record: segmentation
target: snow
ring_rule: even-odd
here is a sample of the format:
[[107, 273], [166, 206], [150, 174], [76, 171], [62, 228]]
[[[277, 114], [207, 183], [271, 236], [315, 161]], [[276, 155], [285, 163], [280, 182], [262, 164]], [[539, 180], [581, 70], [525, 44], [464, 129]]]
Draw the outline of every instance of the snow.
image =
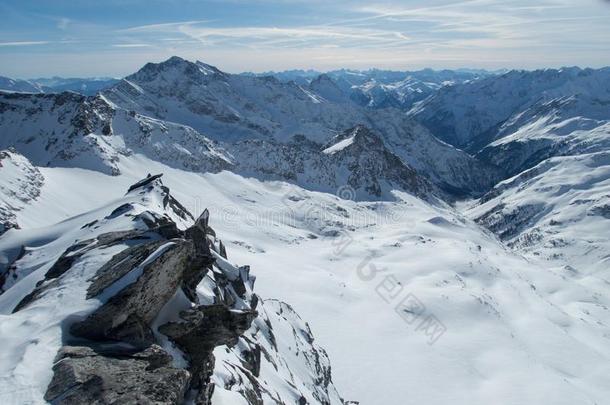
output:
[[[262, 153], [277, 150], [263, 142], [260, 149], [224, 149], [235, 140], [272, 134], [270, 141], [286, 141], [293, 133], [303, 133], [310, 141], [327, 142], [345, 122], [375, 121], [386, 146], [401, 159], [439, 184], [448, 181], [454, 188], [499, 175], [463, 152], [433, 138], [427, 130], [411, 120], [397, 120], [395, 110], [363, 111], [350, 104], [319, 103], [302, 87], [261, 78], [228, 75], [199, 63], [200, 74], [179, 89], [189, 91], [186, 102], [168, 96], [179, 76], [171, 69], [144, 86], [149, 73], [145, 69], [98, 99], [156, 116], [134, 115], [118, 109], [112, 123], [113, 137], [99, 135], [98, 129], [72, 143], [58, 145], [76, 155], [66, 161], [29, 136], [42, 129], [69, 134], [46, 109], [33, 120], [17, 114], [2, 115], [9, 135], [2, 145], [18, 144], [31, 161], [14, 154], [0, 182], [3, 201], [23, 230], [10, 229], [0, 239], [0, 265], [9, 265], [26, 244], [26, 255], [18, 261], [19, 277], [10, 281], [0, 299], [0, 399], [1, 403], [39, 402], [50, 378], [52, 360], [61, 343], [63, 318], [84, 315], [101, 303], [84, 299], [87, 282], [102, 263], [125, 246], [85, 254], [75, 265], [73, 277], [59, 278], [60, 286], [15, 314], [10, 313], [69, 245], [93, 236], [85, 224], [108, 215], [113, 208], [129, 200], [137, 212], [163, 204], [156, 199], [142, 201], [137, 193], [124, 194], [127, 187], [150, 173], [164, 173], [163, 182], [195, 216], [208, 209], [212, 226], [227, 247], [229, 259], [215, 255], [222, 270], [234, 278], [245, 271], [233, 263], [249, 264], [256, 277], [256, 294], [289, 302], [302, 319], [274, 300], [265, 300], [260, 312], [271, 322], [278, 321], [277, 339], [285, 362], [278, 369], [266, 358], [261, 369], [267, 389], [293, 399], [298, 387], [308, 387], [312, 375], [303, 367], [301, 346], [310, 326], [318, 345], [326, 349], [333, 368], [333, 378], [341, 395], [364, 405], [411, 403], [440, 404], [603, 404], [610, 395], [610, 306], [608, 265], [610, 201], [609, 123], [603, 95], [606, 73], [570, 69], [515, 73], [444, 87], [409, 113], [425, 122], [444, 116], [455, 132], [439, 134], [455, 145], [467, 145], [476, 131], [497, 128], [481, 150], [511, 174], [482, 199], [455, 204], [424, 201], [384, 183], [385, 198], [378, 202], [359, 194], [358, 201], [338, 198], [331, 187], [314, 191], [299, 187], [319, 184], [323, 171], [308, 159], [298, 185], [256, 179], [257, 171], [228, 172], [224, 164], [262, 159], [276, 172], [285, 167]], [[220, 386], [240, 373], [230, 366], [239, 363], [239, 348], [216, 348], [217, 366], [214, 376]], [[370, 90], [418, 92], [417, 83], [379, 80], [372, 72], [364, 76], [344, 74]], [[44, 180], [22, 199], [17, 178], [33, 169], [32, 162]], [[167, 321], [170, 313], [189, 304], [178, 293], [160, 314], [155, 326]], [[213, 302], [213, 282], [210, 273], [196, 289], [202, 303]], [[213, 398], [214, 405], [241, 403], [235, 393], [218, 387]], [[325, 155], [338, 155], [356, 141], [356, 133], [322, 150]], [[179, 367], [186, 366], [182, 354], [168, 341], [161, 339]], [[264, 340], [266, 325], [260, 318], [249, 332]], [[346, 179], [350, 172], [345, 165], [332, 167], [335, 179]], [[225, 145], [209, 140], [192, 129], [163, 119], [194, 126]], [[72, 116], [76, 104], [67, 103], [61, 111]], [[14, 95], [11, 102], [26, 110], [27, 103]], [[214, 109], [207, 114], [195, 114], [191, 107]], [[120, 286], [138, 274], [136, 268], [120, 282]], [[199, 104], [219, 97], [221, 103]], [[138, 226], [127, 221], [112, 226]], [[289, 318], [295, 330], [280, 321]], [[518, 96], [527, 89], [528, 99]], [[184, 229], [185, 221], [175, 218]]]
[[19, 225], [15, 220], [15, 212], [39, 196], [41, 186], [44, 182], [44, 178], [38, 169], [31, 164], [28, 159], [14, 151], [4, 151], [0, 153], [0, 234], [4, 232], [5, 228], [12, 226]]
[[353, 144], [356, 134], [342, 140], [331, 146], [323, 150], [323, 153], [328, 154], [333, 154], [344, 149], [352, 144]]
[[[63, 219], [66, 194], [70, 196], [70, 210], [83, 211], [94, 200], [105, 203], [148, 172], [163, 172], [165, 185], [195, 214], [208, 207], [212, 224], [227, 246], [231, 262], [249, 263], [257, 277], [257, 293], [265, 297], [273, 297], [289, 302], [311, 326], [319, 345], [327, 349], [333, 368], [333, 378], [343, 397], [367, 404], [393, 403], [409, 397], [413, 402], [487, 404], [499, 400], [506, 404], [537, 403], [544, 400], [556, 404], [603, 403], [609, 384], [609, 354], [605, 336], [610, 318], [604, 307], [610, 305], [603, 289], [588, 282], [576, 283], [534, 256], [525, 258], [507, 248], [486, 231], [449, 207], [435, 207], [406, 194], [399, 194], [399, 201], [370, 203], [341, 200], [332, 195], [307, 191], [281, 182], [266, 183], [229, 173], [196, 174], [165, 166], [136, 155], [131, 162], [120, 167], [122, 175], [113, 177], [82, 170], [42, 168], [46, 181], [40, 198], [17, 214], [24, 226], [44, 225]], [[400, 318], [394, 306], [410, 292], [447, 328], [432, 346], [424, 332]], [[9, 334], [28, 311], [43, 310], [39, 305], [9, 316], [3, 324]], [[399, 282], [402, 288], [396, 299], [386, 302], [389, 287]], [[104, 188], [88, 187], [89, 195], [78, 190], [95, 181], [104, 181]], [[361, 275], [373, 268], [378, 270], [371, 281]], [[330, 228], [339, 231], [339, 237], [324, 236]], [[312, 222], [307, 212], [325, 213]], [[41, 381], [51, 377], [40, 364]], [[581, 306], [590, 312], [587, 321], [582, 320]], [[29, 336], [38, 336], [39, 329], [27, 328]], [[31, 230], [11, 231], [15, 238]], [[26, 221], [27, 217], [38, 217], [39, 224]], [[17, 362], [13, 355], [1, 364]], [[0, 299], [15, 302], [7, 294]], [[300, 199], [286, 198], [296, 192]], [[78, 218], [79, 222], [86, 223], [88, 218]]]

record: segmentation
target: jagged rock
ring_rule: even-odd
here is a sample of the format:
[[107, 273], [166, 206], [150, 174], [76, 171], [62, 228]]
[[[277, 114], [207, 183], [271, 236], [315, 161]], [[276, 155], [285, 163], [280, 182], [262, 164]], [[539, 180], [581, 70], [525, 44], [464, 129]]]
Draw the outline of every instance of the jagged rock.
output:
[[[167, 215], [161, 216], [155, 213], [145, 212], [134, 217], [134, 221], [140, 219], [149, 229], [151, 231], [157, 233], [166, 239], [170, 239], [182, 237], [183, 233], [178, 229], [175, 222], [170, 219]], [[189, 217], [181, 215], [181, 211], [173, 211], [183, 219], [187, 219]]]
[[[171, 322], [160, 327], [160, 332], [166, 335], [179, 346], [184, 353], [190, 358], [190, 370], [194, 377], [193, 387], [200, 390], [209, 384], [209, 379], [214, 369], [214, 358], [212, 352], [215, 347], [224, 345], [233, 346], [237, 343], [239, 336], [249, 329], [252, 322], [257, 315], [256, 311], [251, 310], [241, 311], [234, 310], [223, 304], [203, 306], [180, 313], [181, 322]], [[199, 393], [199, 401], [205, 403], [210, 398], [205, 397], [210, 394], [206, 391]]]
[[[49, 313], [55, 332], [53, 339], [64, 342], [53, 366], [53, 376], [44, 399], [54, 404], [109, 403], [178, 404], [188, 400], [198, 405], [211, 405], [217, 390], [231, 390], [241, 395], [248, 404], [289, 404], [300, 398], [313, 405], [338, 405], [343, 403], [332, 385], [325, 355], [313, 345], [313, 338], [292, 314], [281, 313], [271, 322], [264, 304], [253, 291], [255, 279], [248, 266], [235, 266], [227, 261], [226, 248], [209, 225], [209, 213], [206, 209], [201, 216], [191, 222], [192, 215], [173, 198], [158, 176], [151, 180], [151, 176], [126, 194], [114, 209], [96, 210], [62, 224], [62, 231], [70, 223], [75, 227], [52, 243], [33, 250], [23, 249], [14, 274], [39, 278], [36, 287], [22, 299], [13, 312], [22, 311], [18, 316], [29, 316], [28, 311], [45, 311], [48, 304], [57, 309]], [[222, 366], [239, 371], [235, 381], [222, 381]], [[33, 274], [41, 264], [45, 265], [45, 274]], [[27, 292], [16, 288], [12, 293], [22, 297]], [[276, 337], [272, 328], [287, 328]], [[223, 358], [223, 353], [235, 353], [231, 359]]]
[[47, 283], [60, 277], [72, 267], [76, 261], [86, 253], [94, 249], [102, 247], [109, 247], [127, 241], [133, 241], [140, 242], [150, 240], [151, 237], [146, 235], [146, 231], [119, 231], [101, 234], [95, 239], [90, 239], [78, 242], [67, 249], [51, 267], [47, 272], [44, 279], [38, 282], [35, 289], [24, 297], [14, 308], [13, 312], [19, 311], [37, 299], [47, 290], [56, 286], [58, 283]]
[[4, 292], [6, 283], [9, 277], [15, 277], [15, 273], [16, 269], [15, 263], [19, 260], [25, 255], [27, 251], [25, 246], [21, 246], [21, 247], [15, 257], [10, 260], [10, 262], [5, 265], [0, 267], [0, 294]]
[[53, 370], [54, 374], [44, 399], [56, 405], [83, 404], [111, 404], [115, 403], [132, 404], [180, 404], [188, 387], [190, 372], [172, 366], [172, 357], [159, 346], [153, 345], [143, 350], [136, 350], [115, 345], [111, 347], [64, 346], [58, 354]]
[[222, 242], [221, 240], [219, 243], [219, 254], [225, 259], [227, 259], [227, 255], [226, 248]]
[[87, 299], [92, 298], [98, 295], [105, 289], [125, 275], [140, 264], [165, 242], [161, 241], [156, 241], [150, 243], [133, 246], [112, 257], [107, 263], [98, 270], [94, 279], [87, 291]]
[[[283, 405], [286, 394], [278, 394], [277, 388], [270, 383], [269, 370], [276, 370], [277, 375], [288, 375], [286, 382], [293, 400], [309, 404], [344, 404], [333, 385], [328, 357], [324, 350], [316, 345], [309, 326], [303, 322], [290, 305], [276, 300], [265, 300], [257, 317], [253, 322], [251, 328], [238, 338], [238, 343], [225, 351], [224, 355], [217, 359], [216, 368], [224, 378], [216, 380], [216, 384], [225, 389], [237, 392], [250, 404], [266, 404]], [[309, 371], [305, 373], [293, 374], [290, 368], [297, 363], [302, 365]], [[239, 368], [233, 365], [239, 361]]]
[[128, 192], [130, 192], [138, 188], [140, 188], [150, 184], [155, 180], [161, 178], [163, 174], [152, 175], [149, 173], [147, 177], [135, 183], [128, 188]]
[[588, 215], [595, 216], [600, 216], [607, 219], [610, 219], [610, 204], [604, 204], [606, 205], [597, 206], [593, 207], [588, 214]]
[[132, 270], [133, 274], [124, 276], [135, 280], [123, 288], [92, 314], [83, 321], [73, 324], [70, 330], [73, 335], [93, 340], [123, 340], [138, 345], [150, 344], [150, 325], [162, 308], [182, 285], [185, 274], [194, 268], [201, 273], [201, 278], [205, 273], [209, 260], [203, 260], [195, 254], [193, 244], [186, 241], [169, 242], [159, 248], [147, 259], [148, 263], [140, 263], [138, 267]]

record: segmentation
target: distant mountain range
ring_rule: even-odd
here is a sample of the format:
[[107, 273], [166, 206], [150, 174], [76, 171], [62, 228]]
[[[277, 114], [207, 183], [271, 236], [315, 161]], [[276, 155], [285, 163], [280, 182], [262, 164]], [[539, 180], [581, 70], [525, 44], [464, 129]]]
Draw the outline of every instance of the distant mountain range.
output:
[[[425, 69], [417, 71], [396, 71], [373, 69], [363, 71], [343, 69], [327, 72], [322, 72], [311, 70], [291, 70], [279, 72], [252, 73], [247, 71], [243, 76], [264, 77], [274, 77], [284, 83], [293, 82], [299, 85], [307, 86], [316, 81], [323, 81], [325, 76], [329, 77], [340, 89], [344, 97], [360, 105], [375, 108], [395, 107], [405, 109], [411, 107], [414, 102], [421, 100], [442, 87], [474, 80], [492, 75], [503, 73], [505, 71], [490, 71], [473, 69], [439, 70]], [[71, 91], [86, 95], [93, 95], [117, 83], [120, 79], [110, 78], [66, 78], [56, 77], [25, 80], [15, 79], [0, 76], [0, 90], [16, 92], [45, 93], [55, 93], [63, 91]]]
[[118, 82], [118, 79], [110, 78], [62, 78], [58, 77], [33, 79], [29, 80], [13, 79], [6, 77], [0, 76], [0, 91], [35, 93], [57, 93], [65, 91], [71, 91], [86, 95], [93, 95], [104, 89], [109, 87]]
[[272, 76], [283, 82], [294, 82], [300, 85], [308, 86], [316, 82], [323, 81], [325, 76], [330, 78], [347, 98], [360, 105], [375, 108], [395, 107], [405, 109], [409, 108], [416, 102], [422, 100], [440, 88], [445, 86], [477, 80], [481, 78], [503, 73], [506, 71], [490, 71], [473, 69], [439, 70], [426, 69], [415, 71], [397, 71], [373, 69], [363, 71], [357, 70], [341, 69], [324, 73], [311, 70], [294, 70], [279, 72], [267, 72], [258, 74], [250, 73], [244, 73], [244, 75], [263, 77]]

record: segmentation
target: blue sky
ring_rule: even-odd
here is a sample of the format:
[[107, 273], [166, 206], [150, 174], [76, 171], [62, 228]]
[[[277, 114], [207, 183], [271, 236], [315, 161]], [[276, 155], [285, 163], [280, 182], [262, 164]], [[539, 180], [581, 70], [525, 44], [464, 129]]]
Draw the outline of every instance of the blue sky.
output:
[[172, 55], [201, 60], [230, 72], [280, 70], [298, 68], [328, 70], [342, 67], [364, 69], [372, 67], [396, 69], [441, 68], [532, 68], [576, 65], [598, 67], [610, 65], [610, 1], [600, 0], [393, 0], [384, 1], [334, 0], [179, 0], [52, 0], [0, 0], [0, 75], [24, 78], [55, 75], [72, 76], [121, 76], [131, 73], [149, 61], [160, 61]]

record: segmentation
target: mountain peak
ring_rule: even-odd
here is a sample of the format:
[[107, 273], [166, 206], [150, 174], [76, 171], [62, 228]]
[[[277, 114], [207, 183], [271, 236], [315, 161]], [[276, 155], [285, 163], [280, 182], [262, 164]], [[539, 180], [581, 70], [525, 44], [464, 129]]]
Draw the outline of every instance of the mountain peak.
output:
[[127, 77], [127, 79], [139, 82], [145, 82], [152, 81], [159, 76], [165, 76], [166, 79], [174, 79], [178, 77], [186, 77], [198, 81], [202, 80], [206, 76], [211, 76], [224, 77], [227, 75], [215, 67], [207, 64], [200, 61], [192, 62], [177, 56], [173, 56], [168, 59], [159, 63], [148, 63], [137, 72]]
[[341, 103], [349, 99], [346, 95], [337, 84], [329, 75], [325, 74], [319, 74], [310, 84], [309, 88], [313, 91], [329, 101]]
[[337, 135], [333, 138], [324, 146], [323, 153], [331, 155], [354, 146], [370, 147], [383, 145], [383, 141], [381, 140], [380, 136], [372, 131], [366, 126], [362, 124], [359, 124]]

